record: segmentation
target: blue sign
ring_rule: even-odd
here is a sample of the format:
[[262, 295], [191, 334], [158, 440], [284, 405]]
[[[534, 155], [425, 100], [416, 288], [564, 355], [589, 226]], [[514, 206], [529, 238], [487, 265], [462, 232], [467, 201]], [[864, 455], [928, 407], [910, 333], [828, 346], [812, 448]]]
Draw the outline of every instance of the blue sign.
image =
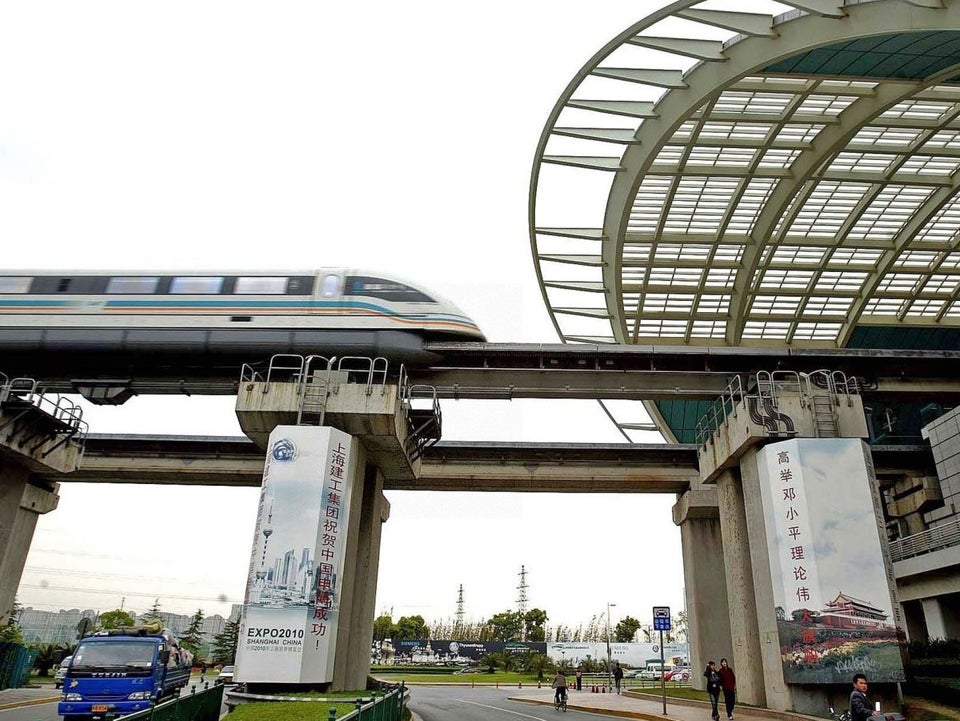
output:
[[655, 631], [670, 631], [672, 627], [671, 622], [670, 607], [653, 607], [653, 627]]

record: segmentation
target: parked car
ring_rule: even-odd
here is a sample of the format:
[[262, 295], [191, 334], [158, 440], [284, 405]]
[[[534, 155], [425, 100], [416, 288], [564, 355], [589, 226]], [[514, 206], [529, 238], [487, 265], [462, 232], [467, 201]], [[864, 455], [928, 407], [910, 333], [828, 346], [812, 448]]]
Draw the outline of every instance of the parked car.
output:
[[234, 669], [236, 668], [232, 665], [227, 665], [222, 668], [217, 676], [217, 680], [223, 683], [228, 684], [233, 683]]
[[54, 681], [55, 688], [60, 689], [64, 684], [65, 676], [72, 660], [72, 656], [66, 656], [60, 663], [55, 672]]

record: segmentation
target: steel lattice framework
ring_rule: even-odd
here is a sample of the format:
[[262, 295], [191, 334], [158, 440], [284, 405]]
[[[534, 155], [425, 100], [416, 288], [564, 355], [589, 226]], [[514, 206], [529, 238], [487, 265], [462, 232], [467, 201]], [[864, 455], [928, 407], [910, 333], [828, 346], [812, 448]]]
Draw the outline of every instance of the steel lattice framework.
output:
[[717, 345], [865, 346], [879, 333], [960, 326], [960, 0], [754, 0], [750, 2], [682, 0], [663, 8], [615, 38], [582, 68], [554, 107], [537, 149], [530, 191], [530, 236], [542, 291], [557, 330], [566, 342]]

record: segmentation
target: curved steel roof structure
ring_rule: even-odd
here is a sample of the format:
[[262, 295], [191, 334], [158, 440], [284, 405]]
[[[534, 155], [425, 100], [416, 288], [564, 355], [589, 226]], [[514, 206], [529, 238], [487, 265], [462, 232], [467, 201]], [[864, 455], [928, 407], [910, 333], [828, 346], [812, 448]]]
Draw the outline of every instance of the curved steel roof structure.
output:
[[569, 84], [551, 113], [537, 149], [530, 189], [530, 239], [543, 294], [559, 335], [568, 342], [712, 345], [788, 345], [796, 347], [958, 347], [960, 324], [960, 0], [751, 0], [677, 0], [620, 34], [592, 58]]

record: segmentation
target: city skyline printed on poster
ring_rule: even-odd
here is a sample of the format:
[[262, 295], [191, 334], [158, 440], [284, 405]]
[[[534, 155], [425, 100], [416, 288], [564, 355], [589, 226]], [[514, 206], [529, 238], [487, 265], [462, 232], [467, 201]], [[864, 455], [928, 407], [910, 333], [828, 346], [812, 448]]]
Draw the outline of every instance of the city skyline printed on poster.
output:
[[867, 446], [859, 439], [795, 439], [765, 446], [758, 455], [761, 489], [783, 673], [785, 683], [847, 683], [854, 672], [866, 672], [875, 681], [904, 681], [894, 600], [887, 570], [888, 561], [877, 520], [875, 480]]

